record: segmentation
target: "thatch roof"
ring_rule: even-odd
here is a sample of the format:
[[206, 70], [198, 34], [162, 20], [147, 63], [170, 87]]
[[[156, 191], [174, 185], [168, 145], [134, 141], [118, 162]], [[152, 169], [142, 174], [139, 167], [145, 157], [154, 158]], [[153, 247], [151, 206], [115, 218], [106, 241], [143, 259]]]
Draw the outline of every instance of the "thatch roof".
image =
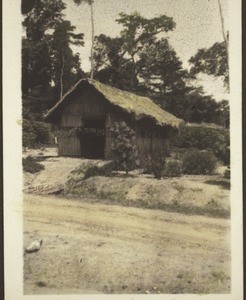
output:
[[46, 118], [52, 115], [54, 111], [64, 103], [66, 99], [71, 93], [77, 89], [77, 87], [83, 83], [87, 83], [96, 90], [111, 104], [119, 107], [125, 111], [134, 115], [136, 120], [144, 118], [149, 118], [153, 120], [157, 125], [163, 126], [167, 126], [178, 127], [182, 121], [171, 114], [162, 109], [151, 100], [150, 98], [141, 96], [128, 92], [114, 88], [99, 82], [95, 80], [87, 79], [82, 79], [77, 82], [73, 88], [65, 94], [62, 98], [54, 107], [49, 110], [45, 116]]

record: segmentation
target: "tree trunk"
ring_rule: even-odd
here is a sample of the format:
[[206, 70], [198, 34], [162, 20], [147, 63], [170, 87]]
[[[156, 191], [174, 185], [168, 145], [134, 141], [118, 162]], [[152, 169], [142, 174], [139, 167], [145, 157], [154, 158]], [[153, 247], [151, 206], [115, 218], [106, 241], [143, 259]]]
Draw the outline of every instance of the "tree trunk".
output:
[[[226, 52], [227, 68], [229, 72], [229, 42], [227, 33], [225, 32], [224, 19], [222, 11], [221, 3], [220, 0], [217, 0], [218, 2], [220, 16], [221, 22], [221, 26], [223, 38], [226, 46]], [[229, 78], [228, 80], [228, 87], [227, 85], [228, 91], [230, 91], [230, 87]]]
[[137, 76], [137, 72], [136, 67], [135, 69], [136, 64], [134, 56], [134, 54], [132, 54], [131, 57], [134, 67], [133, 71], [131, 75], [131, 90], [133, 93], [133, 82]]
[[92, 30], [91, 35], [92, 33], [91, 51], [91, 67], [90, 78], [93, 79], [94, 73], [94, 14], [93, 3], [92, 1], [90, 5], [91, 11], [91, 24]]
[[64, 66], [64, 59], [63, 50], [62, 53], [62, 65], [61, 69], [60, 82], [60, 99], [62, 98], [63, 94], [63, 80]]
[[221, 4], [220, 0], [218, 0], [219, 9], [221, 22], [221, 26], [223, 38], [226, 45], [227, 61], [228, 63], [229, 55], [229, 51], [228, 47], [229, 48], [227, 35], [225, 31], [224, 21], [224, 17], [223, 17]]

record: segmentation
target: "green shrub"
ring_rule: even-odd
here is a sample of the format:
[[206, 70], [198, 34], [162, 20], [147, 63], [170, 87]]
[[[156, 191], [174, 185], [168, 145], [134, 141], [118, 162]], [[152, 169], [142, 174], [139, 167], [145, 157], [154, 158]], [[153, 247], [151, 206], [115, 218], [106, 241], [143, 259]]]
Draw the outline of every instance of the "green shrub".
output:
[[113, 151], [114, 158], [117, 168], [125, 170], [126, 174], [128, 174], [128, 171], [140, 165], [138, 150], [136, 144], [136, 138], [135, 131], [131, 128], [124, 122], [115, 122], [113, 126], [109, 129], [113, 140], [111, 147], [112, 152]]
[[100, 167], [96, 166], [92, 166], [87, 169], [84, 175], [84, 178], [82, 179], [86, 179], [95, 176], [106, 176], [110, 175], [111, 172], [115, 169], [115, 165], [114, 162], [110, 162], [110, 163], [104, 165]]
[[44, 122], [39, 121], [35, 121], [33, 125], [35, 129], [37, 136], [37, 143], [44, 144], [48, 144], [50, 143], [51, 135], [51, 126], [48, 124]]
[[173, 161], [175, 160], [167, 162], [165, 167], [164, 176], [171, 177], [177, 177], [181, 176], [182, 173], [181, 168], [181, 163], [178, 161]]
[[146, 155], [144, 155], [142, 159], [141, 157], [141, 165], [143, 169], [143, 173], [146, 174], [151, 174], [153, 173], [152, 169], [153, 171], [153, 164], [152, 159], [150, 154]]
[[216, 166], [217, 160], [213, 153], [208, 151], [201, 151], [194, 149], [192, 150], [188, 150], [184, 155], [182, 161], [182, 170], [184, 174], [202, 175], [206, 175], [213, 174], [214, 171]]
[[216, 153], [215, 153], [219, 160], [221, 160], [225, 165], [229, 166], [230, 164], [230, 147], [228, 146], [223, 146], [219, 149], [218, 149]]
[[38, 172], [44, 169], [44, 166], [41, 164], [37, 162], [36, 162], [34, 158], [30, 156], [29, 156], [25, 158], [23, 158], [22, 163], [23, 165], [23, 169], [25, 172], [34, 173]]
[[163, 177], [165, 168], [165, 157], [161, 156], [160, 157], [158, 156], [154, 157], [152, 156], [153, 166], [153, 168], [152, 172], [155, 178], [157, 179], [161, 179]]
[[23, 145], [23, 147], [35, 147], [36, 145], [36, 134], [34, 132], [30, 131], [23, 131], [22, 141]]
[[229, 130], [224, 128], [218, 127], [210, 127], [202, 125], [193, 125], [191, 126], [183, 126], [180, 130], [178, 134], [173, 141], [174, 146], [182, 148], [195, 148], [201, 150], [208, 150], [213, 152], [215, 156], [225, 164], [228, 165], [230, 164], [230, 141]]
[[36, 147], [41, 144], [49, 144], [51, 140], [51, 128], [49, 124], [39, 121], [24, 119], [23, 121], [23, 125], [22, 129], [23, 133], [22, 142], [24, 147]]
[[160, 179], [163, 177], [165, 168], [165, 161], [166, 157], [164, 154], [160, 153], [157, 153], [153, 154], [145, 156], [143, 160], [142, 159], [143, 171], [146, 174], [153, 174], [156, 179]]
[[226, 169], [224, 173], [224, 178], [226, 179], [230, 179], [231, 174], [230, 173], [230, 169]]

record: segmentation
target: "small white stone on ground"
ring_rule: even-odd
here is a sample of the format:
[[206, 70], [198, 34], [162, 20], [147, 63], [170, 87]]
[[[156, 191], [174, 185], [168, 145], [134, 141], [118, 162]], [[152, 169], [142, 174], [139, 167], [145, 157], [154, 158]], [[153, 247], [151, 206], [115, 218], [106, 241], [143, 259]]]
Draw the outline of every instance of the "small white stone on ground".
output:
[[42, 244], [42, 239], [38, 240], [33, 241], [27, 248], [26, 246], [26, 250], [25, 248], [26, 252], [30, 253], [39, 251]]

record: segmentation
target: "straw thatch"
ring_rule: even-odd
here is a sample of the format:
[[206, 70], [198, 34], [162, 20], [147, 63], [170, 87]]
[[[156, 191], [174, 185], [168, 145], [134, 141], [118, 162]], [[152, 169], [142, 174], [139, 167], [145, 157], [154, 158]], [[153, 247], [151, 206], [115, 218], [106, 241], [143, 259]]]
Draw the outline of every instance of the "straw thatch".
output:
[[63, 105], [70, 94], [74, 91], [82, 84], [88, 84], [101, 94], [105, 99], [105, 100], [114, 105], [119, 107], [125, 111], [134, 115], [136, 120], [144, 118], [149, 118], [153, 120], [157, 125], [164, 126], [169, 125], [167, 126], [178, 127], [182, 121], [171, 114], [162, 109], [151, 100], [150, 98], [146, 97], [139, 96], [135, 94], [114, 88], [107, 85], [101, 83], [95, 80], [83, 79], [77, 82], [73, 88], [65, 94], [61, 100], [52, 108], [49, 110], [45, 116], [45, 118], [50, 117], [59, 107]]

